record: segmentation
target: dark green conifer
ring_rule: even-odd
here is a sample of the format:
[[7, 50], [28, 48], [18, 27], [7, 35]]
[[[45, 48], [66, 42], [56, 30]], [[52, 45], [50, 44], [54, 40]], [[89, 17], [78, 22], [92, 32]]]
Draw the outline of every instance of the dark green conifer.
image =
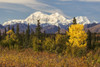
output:
[[10, 29], [10, 25], [8, 25], [8, 32]]
[[30, 39], [30, 30], [29, 23], [25, 34], [25, 47], [28, 47], [30, 42], [29, 43]]
[[19, 33], [19, 24], [17, 24], [16, 30], [16, 34], [18, 37]]
[[58, 34], [60, 34], [60, 27], [58, 25]]
[[95, 48], [96, 38], [96, 33], [93, 33], [92, 40], [92, 48], [94, 49]]
[[6, 26], [5, 29], [4, 36], [6, 36], [6, 31], [7, 33], [6, 28]]
[[38, 21], [35, 33], [38, 38], [40, 39], [41, 37], [41, 31], [40, 20], [38, 20]]
[[76, 18], [74, 16], [73, 20], [73, 24], [77, 24]]
[[0, 42], [2, 38], [1, 31], [0, 29], [0, 31]]
[[87, 40], [87, 49], [91, 49], [91, 34], [90, 30], [88, 30], [87, 35], [88, 35]]
[[31, 29], [31, 30], [31, 34], [33, 37], [34, 33], [33, 29]]
[[12, 26], [12, 30], [15, 34], [14, 27], [14, 26]]

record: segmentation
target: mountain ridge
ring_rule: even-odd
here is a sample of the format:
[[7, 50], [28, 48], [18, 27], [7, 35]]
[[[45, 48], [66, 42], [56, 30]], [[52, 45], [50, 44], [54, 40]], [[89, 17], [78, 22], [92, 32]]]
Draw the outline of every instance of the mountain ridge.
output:
[[[67, 19], [62, 15], [58, 13], [57, 12], [49, 15], [47, 14], [41, 13], [43, 12], [38, 11], [38, 12], [33, 13], [25, 19], [21, 20], [22, 19], [18, 20], [15, 20], [17, 19], [9, 21], [3, 23], [3, 26], [17, 24], [17, 23], [28, 24], [28, 22], [31, 26], [31, 24], [36, 25], [37, 24], [37, 20], [40, 20], [40, 23], [43, 24], [56, 25], [57, 26], [61, 24], [64, 25], [68, 25], [72, 23], [73, 19]], [[86, 24], [90, 24], [93, 22], [89, 22], [91, 21], [85, 16], [78, 16], [76, 17], [77, 23], [85, 25]], [[98, 23], [98, 22], [97, 21], [97, 23]]]
[[[73, 19], [68, 19], [70, 18], [67, 19], [62, 15], [58, 13], [50, 14], [50, 15], [42, 13], [43, 12], [36, 12], [32, 14], [25, 19], [21, 20], [23, 19], [17, 20], [12, 20], [4, 23], [3, 26], [1, 24], [1, 29], [3, 29], [3, 28], [8, 26], [9, 24], [11, 28], [13, 25], [15, 28], [16, 29], [17, 24], [19, 24], [20, 30], [20, 32], [23, 32], [24, 30], [24, 33], [27, 28], [27, 25], [29, 22], [30, 26], [30, 30], [35, 31], [36, 26], [38, 22], [36, 21], [39, 20], [40, 20], [40, 22], [42, 29], [41, 31], [44, 32], [45, 31], [47, 33], [56, 33], [58, 29], [58, 25], [61, 29], [61, 33], [66, 33], [64, 32], [68, 29], [69, 25], [71, 25], [73, 21]], [[93, 32], [98, 32], [96, 33], [100, 32], [99, 29], [100, 28], [96, 25], [100, 24], [100, 23], [99, 23], [96, 21], [90, 22], [90, 20], [85, 16], [80, 16], [76, 17], [76, 19], [77, 23], [82, 24], [83, 24], [86, 31], [89, 29], [90, 30]], [[95, 28], [97, 29], [94, 29]], [[95, 30], [92, 30], [93, 29]]]

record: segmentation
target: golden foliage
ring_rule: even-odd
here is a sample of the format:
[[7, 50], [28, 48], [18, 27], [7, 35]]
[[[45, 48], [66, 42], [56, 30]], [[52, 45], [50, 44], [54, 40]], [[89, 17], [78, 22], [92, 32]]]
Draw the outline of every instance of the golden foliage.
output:
[[5, 47], [9, 47], [10, 49], [14, 48], [18, 49], [18, 39], [14, 32], [11, 30], [10, 29], [7, 33], [7, 37], [6, 35], [5, 40], [2, 40], [2, 46]]
[[65, 40], [64, 41], [65, 37], [65, 36], [60, 34], [56, 34], [56, 38], [55, 36], [56, 41], [55, 39], [56, 44], [64, 44]]
[[41, 40], [38, 38], [34, 36], [32, 40], [33, 42], [32, 41], [33, 46], [33, 50], [38, 51], [41, 49]]
[[7, 33], [6, 40], [12, 39], [10, 40], [17, 41], [18, 43], [17, 37], [13, 31], [11, 30], [10, 29]]
[[48, 51], [53, 52], [53, 50], [55, 47], [55, 43], [53, 39], [49, 37], [45, 38], [45, 41], [43, 43], [43, 49]]
[[86, 47], [87, 43], [86, 41], [87, 37], [87, 35], [85, 31], [84, 30], [84, 26], [81, 24], [74, 24], [76, 25], [71, 25], [69, 28], [69, 32], [66, 33], [70, 36], [69, 41], [70, 44], [69, 45], [73, 47], [75, 46], [80, 47]]

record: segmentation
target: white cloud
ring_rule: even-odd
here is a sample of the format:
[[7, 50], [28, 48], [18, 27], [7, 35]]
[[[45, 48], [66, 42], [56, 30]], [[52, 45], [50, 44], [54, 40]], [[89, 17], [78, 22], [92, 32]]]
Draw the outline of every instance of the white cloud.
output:
[[0, 3], [0, 8], [7, 9], [14, 10], [22, 12], [27, 12], [28, 11], [25, 7], [18, 5], [6, 3]]
[[0, 0], [0, 2], [9, 3], [18, 3], [21, 4], [30, 3], [34, 2], [32, 3], [36, 3], [36, 0]]
[[[36, 0], [0, 0], [0, 3], [6, 3], [19, 4], [26, 6], [32, 9], [34, 9], [40, 11], [47, 12], [51, 13], [58, 12], [63, 14], [61, 10], [56, 8], [53, 6], [40, 2]], [[9, 6], [11, 7], [4, 5], [0, 5], [0, 8], [6, 8], [11, 9], [24, 11], [25, 9], [24, 10], [19, 7], [20, 8], [16, 8], [12, 6]], [[16, 7], [17, 7], [17, 6], [16, 5]]]
[[100, 2], [100, 0], [59, 0], [62, 1], [78, 1], [89, 2]]

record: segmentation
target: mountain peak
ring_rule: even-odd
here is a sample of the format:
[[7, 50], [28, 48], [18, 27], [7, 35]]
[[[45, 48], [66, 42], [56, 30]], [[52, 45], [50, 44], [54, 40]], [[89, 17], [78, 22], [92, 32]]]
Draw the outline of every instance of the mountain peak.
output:
[[77, 23], [78, 23], [82, 22], [80, 23], [84, 25], [87, 24], [91, 24], [91, 23], [87, 17], [85, 16], [78, 16], [77, 18], [76, 16]]
[[[5, 26], [6, 25], [12, 25], [18, 23], [29, 24], [27, 23], [35, 25], [37, 24], [37, 20], [41, 20], [40, 21], [41, 24], [54, 25], [58, 26], [59, 25], [67, 25], [73, 22], [71, 21], [74, 19], [67, 19], [62, 15], [58, 13], [57, 12], [50, 15], [42, 13], [43, 12], [38, 11], [32, 14], [24, 20], [13, 20], [6, 22], [5, 21], [3, 25]], [[77, 18], [76, 16], [77, 23], [84, 24], [85, 25], [86, 24], [90, 24], [91, 23], [88, 19], [87, 17], [83, 16], [78, 16]]]
[[57, 12], [55, 13], [53, 14], [57, 16], [61, 15]]

